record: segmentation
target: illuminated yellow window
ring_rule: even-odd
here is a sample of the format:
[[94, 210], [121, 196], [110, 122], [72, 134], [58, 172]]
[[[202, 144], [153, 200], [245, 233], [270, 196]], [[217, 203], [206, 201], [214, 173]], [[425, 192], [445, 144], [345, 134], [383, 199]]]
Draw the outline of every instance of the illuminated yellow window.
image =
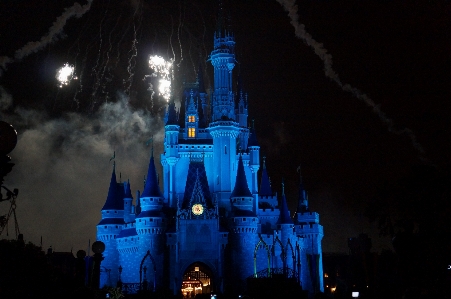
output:
[[[188, 122], [195, 122], [195, 116], [193, 115], [189, 115], [188, 118]], [[193, 135], [192, 137], [194, 137]]]
[[188, 130], [188, 137], [195, 137], [195, 128], [193, 127], [189, 127]]

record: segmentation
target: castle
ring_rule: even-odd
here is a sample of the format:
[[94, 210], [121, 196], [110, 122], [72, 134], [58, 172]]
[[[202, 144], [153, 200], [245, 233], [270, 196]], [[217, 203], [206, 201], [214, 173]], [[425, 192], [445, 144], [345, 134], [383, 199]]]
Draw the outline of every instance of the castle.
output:
[[[186, 296], [202, 293], [221, 292], [241, 292], [245, 290], [247, 278], [269, 277], [276, 274], [294, 278], [300, 286], [311, 294], [323, 290], [322, 247], [323, 228], [319, 223], [319, 213], [309, 211], [307, 197], [301, 181], [297, 209], [291, 218], [283, 188], [280, 197], [272, 190], [264, 161], [260, 157], [260, 150], [254, 128], [248, 128], [248, 96], [239, 88], [234, 92], [232, 75], [235, 63], [235, 40], [231, 31], [219, 26], [214, 35], [214, 47], [209, 59], [214, 68], [214, 86], [211, 95], [207, 95], [200, 70], [196, 84], [185, 85], [182, 109], [177, 112], [173, 99], [169, 102], [165, 117], [165, 130], [164, 151], [161, 155], [162, 173], [162, 190], [159, 185], [153, 151], [150, 158], [144, 189], [140, 194], [138, 190], [134, 204], [129, 182], [118, 183], [113, 169], [107, 199], [101, 211], [101, 220], [97, 226], [97, 240], [104, 242], [106, 246], [101, 271], [101, 286], [120, 284], [131, 292], [144, 288], [150, 290], [169, 289], [175, 294], [181, 292]], [[257, 175], [261, 168], [261, 177], [259, 185]]]

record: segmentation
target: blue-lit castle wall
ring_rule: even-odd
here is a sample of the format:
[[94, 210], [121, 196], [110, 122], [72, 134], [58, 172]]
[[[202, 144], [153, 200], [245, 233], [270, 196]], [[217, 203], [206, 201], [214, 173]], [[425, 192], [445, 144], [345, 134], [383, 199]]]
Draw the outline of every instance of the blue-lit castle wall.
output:
[[[261, 166], [260, 151], [254, 128], [248, 128], [248, 97], [241, 88], [233, 91], [234, 48], [235, 44], [234, 35], [218, 28], [214, 37], [214, 47], [209, 59], [214, 68], [214, 86], [209, 96], [206, 91], [200, 69], [196, 84], [186, 85], [183, 100], [183, 111], [177, 110], [173, 100], [169, 102], [165, 117], [165, 130], [164, 151], [161, 155], [162, 172], [161, 189], [152, 150], [144, 189], [136, 194], [134, 201], [129, 182], [118, 183], [114, 168], [107, 197], [101, 212], [102, 219], [97, 226], [97, 238], [106, 244], [101, 273], [101, 286], [122, 283], [123, 287], [133, 284], [135, 289], [144, 286], [149, 290], [169, 288], [176, 294], [195, 271], [204, 273], [208, 279], [202, 280], [203, 286], [210, 291], [223, 291], [240, 292], [246, 288], [246, 279], [250, 277], [263, 277], [280, 272], [298, 277], [299, 284], [311, 294], [323, 290], [322, 256], [321, 241], [324, 233], [317, 213], [309, 211], [307, 197], [301, 181], [297, 208], [293, 216], [288, 209], [284, 192], [279, 197], [271, 188], [264, 160]], [[258, 184], [257, 175], [259, 170], [261, 179]]]

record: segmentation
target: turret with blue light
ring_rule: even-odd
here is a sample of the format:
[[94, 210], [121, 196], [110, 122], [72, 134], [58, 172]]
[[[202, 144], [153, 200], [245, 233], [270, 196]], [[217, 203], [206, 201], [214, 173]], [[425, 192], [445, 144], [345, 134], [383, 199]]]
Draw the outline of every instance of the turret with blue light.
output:
[[252, 275], [254, 271], [253, 263], [248, 262], [253, 259], [253, 254], [258, 232], [258, 219], [256, 214], [253, 210], [254, 206], [252, 193], [249, 190], [244, 170], [243, 160], [240, 154], [239, 159], [235, 186], [230, 198], [231, 210], [231, 214], [229, 218], [229, 228], [230, 230], [229, 241], [231, 253], [232, 268], [234, 269], [233, 274], [230, 278], [236, 292], [244, 291], [246, 278]]
[[121, 232], [125, 224], [124, 219], [124, 196], [125, 194], [123, 184], [117, 182], [115, 170], [116, 166], [114, 161], [113, 163], [113, 169], [106, 201], [101, 211], [102, 219], [97, 226], [97, 240], [102, 241], [105, 245], [105, 250], [103, 253], [104, 259], [102, 262], [103, 269], [110, 269], [110, 271], [103, 271], [101, 276], [100, 285], [108, 285], [118, 280], [117, 267], [119, 264], [119, 255], [117, 248], [116, 238]]

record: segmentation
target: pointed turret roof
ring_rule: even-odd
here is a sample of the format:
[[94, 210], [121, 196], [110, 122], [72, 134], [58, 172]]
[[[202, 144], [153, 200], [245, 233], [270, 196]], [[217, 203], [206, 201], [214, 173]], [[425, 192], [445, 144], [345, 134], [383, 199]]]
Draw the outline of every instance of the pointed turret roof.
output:
[[280, 206], [279, 208], [280, 212], [279, 218], [277, 222], [277, 224], [293, 224], [293, 220], [291, 219], [287, 204], [286, 197], [284, 191], [284, 184], [282, 181], [282, 194]]
[[222, 0], [218, 0], [217, 3], [218, 12], [217, 12], [216, 33], [219, 37], [220, 36], [225, 32], [230, 31], [230, 14], [228, 11], [226, 12], [227, 7], [224, 5], [224, 1]]
[[138, 189], [136, 192], [136, 198], [137, 198], [136, 200], [135, 215], [139, 215], [141, 212], [140, 196], [140, 192]]
[[256, 134], [254, 123], [254, 121], [252, 121], [252, 126], [250, 130], [250, 134], [249, 138], [248, 147], [255, 146], [259, 146]]
[[102, 209], [103, 210], [122, 210], [123, 208], [123, 199], [124, 193], [122, 188], [120, 188], [117, 182], [115, 170], [115, 163], [113, 163], [113, 168], [107, 199]]
[[197, 109], [194, 97], [194, 93], [193, 89], [191, 89], [189, 95], [188, 105], [186, 111], [187, 114], [197, 114]]
[[125, 195], [124, 193], [124, 198], [132, 198], [133, 200], [133, 197], [131, 193], [130, 183], [129, 179], [128, 181], [124, 183], [124, 189]]
[[297, 212], [303, 213], [308, 211], [309, 210], [308, 203], [308, 198], [307, 193], [304, 187], [302, 179], [301, 170], [301, 166], [299, 166], [298, 169], [297, 169], [300, 175], [300, 183], [299, 187]]
[[191, 160], [189, 165], [187, 178], [186, 183], [184, 196], [182, 204], [182, 208], [187, 208], [189, 205], [193, 196], [193, 192], [196, 196], [200, 196], [197, 200], [206, 204], [209, 208], [213, 207], [212, 201], [211, 194], [209, 190], [208, 182], [205, 167], [203, 161], [197, 161]]
[[163, 197], [158, 182], [153, 153], [153, 149], [152, 147], [152, 152], [149, 164], [148, 170], [147, 177], [144, 189], [141, 195], [141, 197]]
[[177, 113], [174, 100], [175, 99], [171, 98], [168, 105], [167, 109], [167, 116], [166, 125], [178, 125], [178, 120]]
[[246, 177], [243, 163], [241, 154], [239, 157], [238, 164], [236, 181], [234, 189], [231, 195], [231, 197], [252, 197], [252, 194], [249, 189]]
[[270, 181], [267, 173], [266, 166], [266, 157], [263, 157], [263, 166], [261, 180], [260, 186], [260, 190], [259, 195], [262, 196], [272, 196], [273, 194], [272, 190], [271, 189]]

